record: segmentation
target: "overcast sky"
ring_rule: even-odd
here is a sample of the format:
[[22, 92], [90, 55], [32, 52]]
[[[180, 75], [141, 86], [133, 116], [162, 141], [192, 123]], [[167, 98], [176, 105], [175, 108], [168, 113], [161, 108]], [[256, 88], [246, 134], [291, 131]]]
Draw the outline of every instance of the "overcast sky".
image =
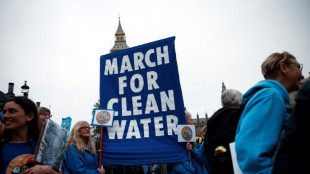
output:
[[309, 55], [310, 45], [310, 0], [219, 0], [215, 1], [207, 0], [132, 0], [128, 1], [110, 0], [0, 0], [0, 59], [1, 71], [0, 90], [7, 93], [9, 81], [15, 84], [14, 91], [15, 95], [21, 95], [21, 87], [26, 79], [30, 88], [29, 98], [36, 102], [41, 102], [41, 106], [50, 107], [53, 115], [52, 119], [60, 124], [62, 118], [69, 116], [73, 119], [73, 123], [82, 120], [91, 121], [93, 106], [99, 98], [99, 60], [100, 56], [108, 53], [114, 43], [114, 37], [118, 24], [118, 19], [120, 15], [122, 26], [127, 38], [127, 44], [131, 47], [173, 36], [176, 36], [175, 44], [182, 91], [185, 106], [194, 116], [198, 113], [202, 118], [206, 113], [210, 116], [221, 107], [220, 100], [222, 81], [228, 89], [233, 88], [243, 93], [257, 82], [263, 79], [260, 68], [262, 61], [272, 53], [277, 52], [287, 51], [295, 55], [298, 61], [304, 64], [303, 75], [308, 78], [310, 70], [310, 59]]

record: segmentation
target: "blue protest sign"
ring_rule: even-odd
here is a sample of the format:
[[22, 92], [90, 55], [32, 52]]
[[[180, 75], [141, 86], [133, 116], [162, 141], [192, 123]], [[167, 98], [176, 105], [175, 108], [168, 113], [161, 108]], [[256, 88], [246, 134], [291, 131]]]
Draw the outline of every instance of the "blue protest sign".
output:
[[103, 151], [102, 164], [116, 164], [125, 165], [161, 163], [176, 162], [188, 159], [184, 144], [178, 143], [177, 134], [177, 124], [186, 124], [182, 93], [180, 84], [174, 43], [175, 37], [171, 37], [165, 39], [149, 43], [117, 52], [101, 56], [100, 61], [100, 102], [101, 108], [114, 109], [114, 114], [113, 127], [104, 127], [103, 136]]

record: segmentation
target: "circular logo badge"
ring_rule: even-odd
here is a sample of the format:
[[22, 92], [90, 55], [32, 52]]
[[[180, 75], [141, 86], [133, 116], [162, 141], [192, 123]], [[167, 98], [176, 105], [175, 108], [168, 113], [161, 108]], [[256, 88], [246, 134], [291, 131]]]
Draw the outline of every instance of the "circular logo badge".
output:
[[190, 141], [191, 140], [193, 136], [193, 132], [191, 128], [187, 126], [186, 126], [182, 128], [181, 132], [182, 138], [186, 141]]
[[6, 174], [17, 174], [21, 173], [26, 170], [30, 168], [31, 167], [30, 163], [32, 160], [34, 156], [31, 154], [26, 154], [15, 157], [11, 162], [10, 162], [7, 168]]
[[109, 112], [107, 111], [101, 111], [96, 115], [96, 119], [99, 124], [105, 124], [109, 122], [111, 118], [111, 116]]

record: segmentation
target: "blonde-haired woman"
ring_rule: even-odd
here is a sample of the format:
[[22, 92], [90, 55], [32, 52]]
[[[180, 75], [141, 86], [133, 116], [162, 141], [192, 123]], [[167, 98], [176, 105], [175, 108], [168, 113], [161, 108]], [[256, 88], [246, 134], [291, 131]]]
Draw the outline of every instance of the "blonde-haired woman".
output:
[[64, 161], [62, 169], [62, 172], [65, 174], [104, 174], [106, 170], [98, 168], [99, 164], [98, 159], [95, 148], [92, 143], [92, 139], [90, 135], [90, 128], [89, 124], [85, 121], [78, 121], [74, 126], [68, 139], [66, 147], [66, 151], [64, 157]]

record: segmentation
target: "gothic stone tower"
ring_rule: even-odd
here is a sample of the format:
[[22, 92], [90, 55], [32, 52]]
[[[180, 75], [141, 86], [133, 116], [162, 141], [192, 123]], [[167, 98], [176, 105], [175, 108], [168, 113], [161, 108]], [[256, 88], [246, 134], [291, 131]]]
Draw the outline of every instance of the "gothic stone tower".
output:
[[126, 41], [126, 37], [121, 25], [120, 18], [119, 19], [119, 24], [117, 30], [115, 34], [115, 42], [113, 47], [110, 51], [111, 53], [122, 50], [129, 48], [127, 45]]

